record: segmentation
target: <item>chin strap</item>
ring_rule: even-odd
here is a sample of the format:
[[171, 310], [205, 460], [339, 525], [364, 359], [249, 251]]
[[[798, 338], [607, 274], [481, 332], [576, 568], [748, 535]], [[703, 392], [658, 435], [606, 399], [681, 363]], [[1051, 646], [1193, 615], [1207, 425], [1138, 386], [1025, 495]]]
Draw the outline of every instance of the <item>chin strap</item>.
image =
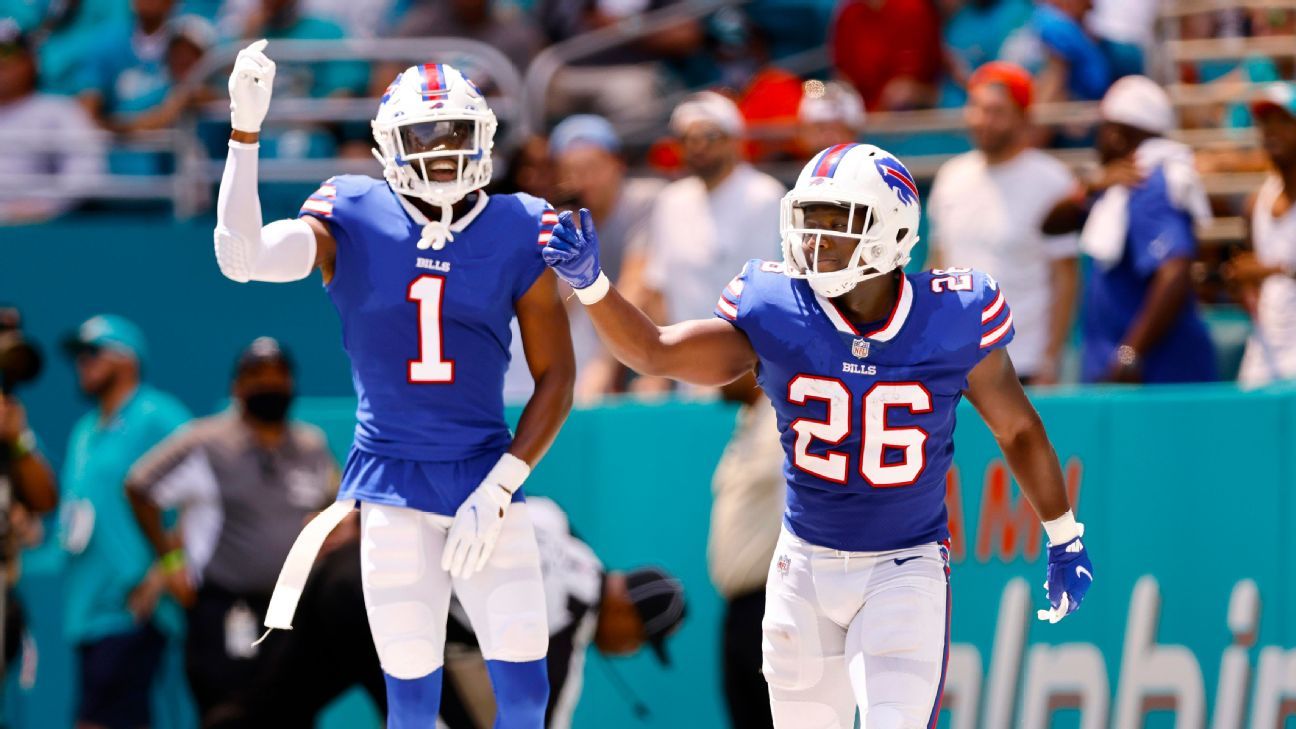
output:
[[[448, 242], [452, 242], [455, 239], [450, 227], [453, 214], [453, 205], [442, 203], [437, 206], [441, 208], [441, 220], [431, 221], [423, 226], [417, 246], [418, 250], [442, 250]], [[387, 164], [387, 160], [378, 149], [371, 148], [371, 153], [383, 167], [385, 179], [394, 189], [398, 189], [398, 182], [395, 170]]]
[[440, 221], [431, 221], [423, 226], [420, 239], [417, 244], [417, 249], [424, 250], [430, 248], [434, 250], [442, 250], [448, 242], [454, 241], [454, 237], [450, 227], [454, 207], [448, 204], [440, 205], [442, 215]]

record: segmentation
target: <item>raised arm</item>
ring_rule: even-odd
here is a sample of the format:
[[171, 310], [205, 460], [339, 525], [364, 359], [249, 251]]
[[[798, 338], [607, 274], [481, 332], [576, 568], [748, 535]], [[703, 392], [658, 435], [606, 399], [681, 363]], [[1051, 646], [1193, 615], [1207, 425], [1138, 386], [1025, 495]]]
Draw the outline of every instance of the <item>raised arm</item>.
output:
[[1092, 567], [1080, 538], [1084, 531], [1072, 512], [1058, 458], [1037, 412], [1025, 394], [1006, 349], [995, 349], [969, 373], [967, 396], [991, 430], [1023, 493], [1043, 523], [1049, 542], [1048, 592], [1051, 609], [1040, 611], [1040, 619], [1055, 622], [1078, 608], [1093, 579]]
[[314, 220], [294, 219], [278, 220], [264, 226], [258, 193], [258, 155], [260, 126], [268, 111], [276, 65], [264, 53], [267, 42], [261, 39], [240, 52], [229, 81], [232, 128], [227, 159], [218, 194], [214, 239], [217, 262], [223, 274], [234, 281], [288, 282], [303, 279], [316, 267], [321, 268], [326, 281], [331, 277], [337, 244], [324, 224]]
[[745, 334], [729, 323], [719, 319], [687, 321], [661, 328], [616, 290], [599, 267], [597, 235], [589, 211], [581, 209], [579, 226], [570, 212], [564, 212], [552, 238], [543, 253], [546, 262], [572, 287], [587, 309], [596, 330], [610, 353], [625, 365], [644, 375], [666, 377], [702, 386], [717, 386], [729, 383], [754, 368], [757, 362], [756, 354]]

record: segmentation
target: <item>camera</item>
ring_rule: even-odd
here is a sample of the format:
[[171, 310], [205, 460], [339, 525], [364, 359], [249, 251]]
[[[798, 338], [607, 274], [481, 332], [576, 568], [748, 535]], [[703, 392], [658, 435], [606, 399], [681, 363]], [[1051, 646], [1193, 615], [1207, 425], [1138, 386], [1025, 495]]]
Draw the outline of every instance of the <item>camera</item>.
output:
[[9, 394], [19, 385], [34, 380], [41, 372], [43, 360], [40, 350], [35, 344], [25, 338], [21, 329], [21, 314], [16, 307], [0, 307], [0, 393]]

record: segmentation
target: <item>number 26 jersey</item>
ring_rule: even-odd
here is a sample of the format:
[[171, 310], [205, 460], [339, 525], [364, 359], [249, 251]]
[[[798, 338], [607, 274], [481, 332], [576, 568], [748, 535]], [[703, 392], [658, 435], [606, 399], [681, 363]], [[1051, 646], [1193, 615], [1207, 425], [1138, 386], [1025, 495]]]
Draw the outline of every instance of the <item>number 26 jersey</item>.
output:
[[1007, 345], [1013, 337], [1012, 314], [995, 280], [985, 274], [961, 268], [899, 276], [899, 295], [887, 320], [860, 328], [851, 323], [831, 300], [816, 295], [807, 282], [784, 275], [781, 263], [751, 260], [722, 293], [714, 314], [744, 331], [758, 356], [757, 379], [776, 409], [788, 486], [785, 524], [793, 534], [815, 545], [847, 551], [888, 551], [948, 539], [944, 481], [952, 460], [956, 411], [971, 369], [993, 350]]

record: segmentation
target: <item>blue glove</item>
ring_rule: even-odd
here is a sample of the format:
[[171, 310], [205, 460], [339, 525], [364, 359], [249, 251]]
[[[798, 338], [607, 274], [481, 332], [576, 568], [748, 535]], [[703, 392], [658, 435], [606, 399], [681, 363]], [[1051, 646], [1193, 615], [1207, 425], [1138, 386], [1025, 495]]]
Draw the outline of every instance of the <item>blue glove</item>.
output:
[[579, 229], [571, 212], [565, 210], [559, 217], [559, 223], [547, 245], [542, 250], [542, 258], [560, 277], [574, 289], [584, 289], [595, 283], [601, 271], [599, 262], [598, 239], [589, 209], [581, 208]]
[[1078, 609], [1093, 581], [1093, 567], [1079, 535], [1073, 539], [1060, 545], [1049, 545], [1046, 588], [1051, 609], [1037, 611], [1037, 618], [1053, 623], [1059, 622], [1062, 618]]

